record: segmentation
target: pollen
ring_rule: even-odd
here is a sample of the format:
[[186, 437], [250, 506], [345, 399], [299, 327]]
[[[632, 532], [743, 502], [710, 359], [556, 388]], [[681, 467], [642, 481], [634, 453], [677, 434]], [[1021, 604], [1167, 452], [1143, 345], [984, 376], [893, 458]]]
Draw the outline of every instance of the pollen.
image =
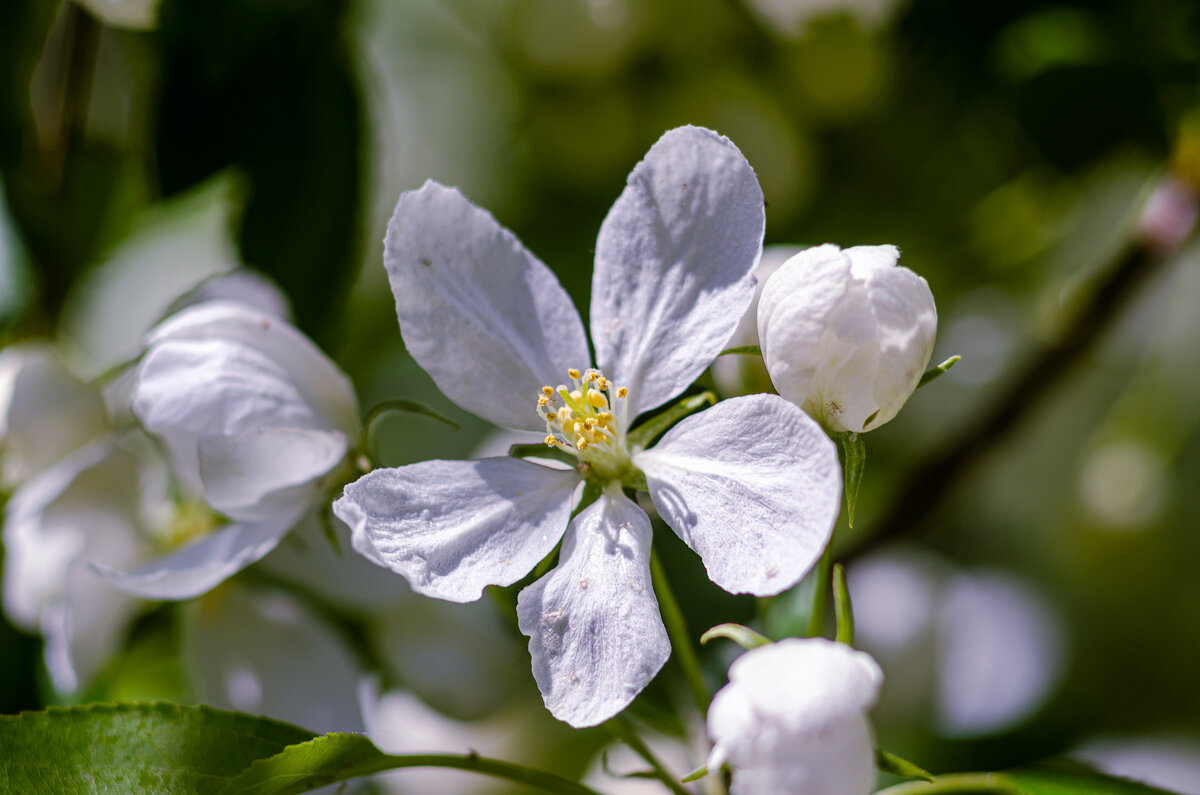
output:
[[572, 368], [567, 371], [573, 385], [543, 386], [537, 398], [537, 412], [546, 424], [546, 444], [577, 456], [584, 463], [595, 466], [608, 462], [610, 467], [627, 458], [628, 452], [624, 448], [624, 430], [627, 390], [616, 386], [604, 376], [602, 372], [593, 368], [582, 370]]

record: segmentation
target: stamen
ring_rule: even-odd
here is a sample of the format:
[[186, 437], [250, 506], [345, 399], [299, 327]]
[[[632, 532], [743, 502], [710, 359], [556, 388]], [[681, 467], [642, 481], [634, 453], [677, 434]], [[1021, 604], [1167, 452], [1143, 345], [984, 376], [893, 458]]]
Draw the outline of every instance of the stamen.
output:
[[538, 397], [538, 406], [546, 406], [550, 401], [548, 397], [543, 395]]
[[621, 399], [627, 398], [628, 390], [626, 387], [619, 387], [617, 391], [617, 397]]
[[555, 390], [551, 387], [547, 385], [542, 387], [542, 391], [547, 398], [554, 398]]
[[574, 368], [568, 369], [568, 375], [571, 379], [575, 380], [579, 379], [581, 374], [579, 370]]
[[554, 435], [548, 434], [544, 440], [545, 444], [549, 447], [557, 447], [558, 439]]
[[601, 392], [593, 390], [587, 394], [587, 403], [593, 407], [599, 409], [607, 408], [608, 402], [605, 396]]

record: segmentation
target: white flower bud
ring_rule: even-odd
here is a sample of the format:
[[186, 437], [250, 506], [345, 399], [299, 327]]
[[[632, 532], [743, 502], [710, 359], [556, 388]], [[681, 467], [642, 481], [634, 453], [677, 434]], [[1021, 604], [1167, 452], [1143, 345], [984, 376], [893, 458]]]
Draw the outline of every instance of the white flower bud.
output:
[[869, 795], [875, 784], [873, 740], [866, 713], [876, 702], [883, 674], [871, 657], [834, 641], [815, 639], [788, 639], [751, 650], [734, 662], [729, 671], [730, 683], [716, 694], [708, 715], [708, 730], [714, 746], [707, 765], [711, 772], [726, 763], [733, 769], [732, 795], [773, 795], [802, 792], [806, 795]]
[[764, 361], [779, 394], [800, 406], [830, 432], [862, 432], [877, 428], [895, 416], [916, 387], [930, 359], [936, 333], [936, 309], [926, 280], [898, 264], [899, 252], [895, 246], [861, 246], [843, 250], [829, 243], [796, 254], [766, 281], [759, 304], [758, 327]]

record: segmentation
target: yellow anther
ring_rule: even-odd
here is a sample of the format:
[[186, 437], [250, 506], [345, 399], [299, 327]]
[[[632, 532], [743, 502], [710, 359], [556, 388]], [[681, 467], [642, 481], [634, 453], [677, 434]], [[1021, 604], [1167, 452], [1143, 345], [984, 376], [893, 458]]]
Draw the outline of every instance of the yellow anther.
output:
[[546, 406], [549, 402], [549, 398], [543, 395], [544, 396], [539, 396], [538, 401], [538, 406]]
[[572, 379], [579, 379], [581, 374], [579, 370], [574, 368], [568, 369], [568, 376]]
[[585, 419], [584, 424], [586, 428], [590, 430], [596, 427], [596, 419], [590, 417]]
[[622, 399], [626, 397], [628, 393], [627, 387], [619, 387], [617, 391], [617, 397]]
[[587, 397], [587, 401], [592, 407], [602, 409], [608, 407], [608, 402], [605, 396], [600, 392], [593, 390], [588, 392]]
[[557, 414], [548, 412], [544, 414], [546, 421], [551, 422], [555, 421], [557, 418]]
[[615, 421], [615, 416], [610, 412], [601, 412], [596, 415], [596, 421], [601, 427], [605, 427]]
[[589, 445], [588, 439], [584, 438], [580, 438], [576, 444], [576, 448], [581, 451], [586, 450]]
[[598, 389], [603, 390], [608, 390], [609, 383], [605, 377], [601, 376], [598, 379], [597, 385]]
[[547, 398], [551, 398], [554, 396], [555, 392], [553, 388], [547, 385], [542, 387], [542, 391]]
[[557, 444], [557, 438], [553, 435], [547, 435], [544, 440], [545, 444], [549, 447], [555, 447]]

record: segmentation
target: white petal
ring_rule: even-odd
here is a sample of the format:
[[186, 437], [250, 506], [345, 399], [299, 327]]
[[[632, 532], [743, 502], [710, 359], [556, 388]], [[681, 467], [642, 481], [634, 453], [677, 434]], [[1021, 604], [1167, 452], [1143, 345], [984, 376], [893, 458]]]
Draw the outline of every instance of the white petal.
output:
[[298, 513], [279, 517], [270, 522], [229, 524], [166, 556], [146, 564], [131, 572], [124, 572], [96, 561], [91, 562], [92, 568], [113, 586], [127, 593], [147, 599], [166, 600], [188, 599], [207, 592], [228, 578], [260, 559], [274, 548], [280, 539], [298, 519]]
[[290, 428], [265, 428], [234, 435], [213, 435], [201, 437], [199, 441], [200, 474], [207, 500], [216, 509], [235, 519], [245, 521], [267, 521], [274, 516], [300, 506], [307, 506], [315, 500], [322, 486], [320, 478], [339, 464], [346, 455], [347, 443], [344, 435], [336, 431], [321, 431]]
[[680, 392], [702, 372], [728, 342], [755, 294], [751, 273], [761, 254], [765, 219], [762, 193], [752, 168], [730, 140], [703, 128], [683, 127], [665, 133], [629, 175], [628, 184], [603, 223], [597, 243], [591, 305], [591, 328], [599, 368], [616, 383], [629, 388], [636, 413], [655, 408]]
[[655, 448], [635, 454], [633, 462], [644, 471], [654, 505], [667, 523], [702, 558], [711, 580], [729, 592], [774, 595], [798, 582], [819, 557], [832, 532], [840, 507], [841, 473], [835, 448], [814, 421], [793, 405], [774, 395], [755, 395], [727, 400], [674, 426]]
[[317, 732], [361, 732], [364, 728], [358, 701], [359, 663], [339, 635], [295, 599], [276, 591], [241, 587], [231, 584], [201, 599], [186, 626], [185, 645], [204, 703], [287, 721]]
[[529, 637], [533, 671], [547, 707], [556, 718], [578, 728], [595, 725], [622, 711], [653, 678], [669, 657], [670, 645], [652, 587], [649, 566], [651, 528], [648, 516], [613, 484], [599, 500], [581, 512], [571, 523], [556, 568], [520, 593], [517, 607], [520, 630]]
[[714, 743], [713, 758], [726, 761], [734, 768], [733, 792], [742, 795], [766, 795], [779, 792], [802, 792], [817, 795], [869, 795], [874, 783], [873, 745], [866, 713], [876, 699], [883, 679], [879, 667], [868, 655], [832, 641], [817, 639], [786, 639], [739, 656], [729, 670], [730, 683], [716, 694], [708, 714], [709, 734]]
[[4, 610], [17, 625], [44, 634], [46, 665], [59, 692], [71, 692], [86, 684], [122, 642], [124, 632], [141, 605], [113, 590], [85, 566], [88, 558], [98, 558], [116, 566], [131, 565], [144, 551], [138, 533], [137, 459], [106, 439], [81, 448], [24, 483], [14, 494], [5, 508]]
[[575, 472], [548, 468], [513, 458], [492, 458], [475, 461], [428, 461], [398, 468], [374, 470], [346, 487], [342, 497], [333, 503], [334, 514], [352, 528], [352, 546], [367, 558], [404, 576], [418, 593], [460, 603], [479, 599], [486, 585], [509, 585], [521, 578], [551, 552], [565, 531], [579, 478]]
[[469, 202], [458, 190], [429, 181], [419, 190], [402, 193], [388, 227], [384, 261], [395, 300], [402, 335], [409, 352], [449, 398], [463, 408], [499, 425], [536, 431], [545, 426], [534, 410], [541, 386], [564, 383], [568, 368], [585, 369], [590, 361], [585, 335], [576, 308], [551, 271], [488, 213]]
[[[175, 361], [158, 363], [153, 369], [142, 365], [141, 379], [198, 375], [201, 370], [218, 379], [205, 392], [214, 406], [211, 411], [230, 427], [203, 426], [198, 432], [231, 432], [252, 422], [265, 427], [286, 427], [292, 424], [289, 413], [302, 411], [284, 402], [285, 413], [275, 422], [266, 421], [267, 414], [250, 408], [240, 409], [237, 403], [254, 396], [259, 389], [265, 389], [268, 399], [282, 400], [279, 383], [288, 385], [288, 398], [303, 405], [314, 420], [294, 426], [339, 430], [352, 439], [358, 432], [357, 400], [349, 380], [306, 336], [277, 317], [241, 304], [212, 300], [183, 310], [157, 327], [148, 340], [148, 361], [159, 351], [177, 345]], [[156, 395], [146, 384], [140, 384], [134, 400], [145, 405], [139, 413], [144, 419]], [[254, 377], [253, 368], [264, 369], [261, 379]], [[242, 376], [251, 379], [243, 385], [237, 382]], [[169, 367], [177, 372], [161, 373]], [[224, 406], [226, 399], [235, 405]]]
[[26, 343], [6, 347], [0, 353], [0, 479], [9, 484], [18, 483], [57, 461], [71, 451], [107, 432], [106, 408], [101, 393], [95, 386], [83, 382], [70, 373], [50, 346], [43, 343]]

